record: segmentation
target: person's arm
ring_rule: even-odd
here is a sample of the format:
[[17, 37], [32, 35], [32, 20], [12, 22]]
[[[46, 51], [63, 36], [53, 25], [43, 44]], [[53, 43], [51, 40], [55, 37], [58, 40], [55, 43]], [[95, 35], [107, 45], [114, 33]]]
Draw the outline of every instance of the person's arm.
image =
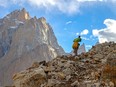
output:
[[82, 41], [81, 37], [80, 39], [80, 43]]

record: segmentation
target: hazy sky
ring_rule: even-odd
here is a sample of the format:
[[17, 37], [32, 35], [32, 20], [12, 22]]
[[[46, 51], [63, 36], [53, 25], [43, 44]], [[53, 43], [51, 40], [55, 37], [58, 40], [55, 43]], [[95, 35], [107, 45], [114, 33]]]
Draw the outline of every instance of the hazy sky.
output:
[[37, 18], [42, 17], [42, 16], [46, 18], [47, 21], [52, 27], [59, 44], [63, 47], [66, 52], [70, 52], [72, 49], [73, 39], [81, 35], [82, 39], [82, 40], [81, 44], [85, 43], [86, 48], [87, 50], [91, 48], [92, 45], [96, 45], [94, 44], [99, 41], [101, 43], [105, 41], [115, 41], [116, 43], [116, 0], [0, 0], [0, 18], [4, 17], [4, 16], [13, 11], [17, 9], [21, 9], [24, 8], [30, 13], [31, 17], [32, 17], [36, 16]]

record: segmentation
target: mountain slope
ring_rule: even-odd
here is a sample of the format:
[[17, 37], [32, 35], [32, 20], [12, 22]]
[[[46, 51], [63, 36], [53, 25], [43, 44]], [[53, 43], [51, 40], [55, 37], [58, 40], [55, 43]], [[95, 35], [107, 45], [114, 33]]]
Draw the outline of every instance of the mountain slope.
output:
[[64, 54], [64, 51], [60, 45], [59, 47], [57, 40], [51, 27], [46, 21], [47, 20], [43, 17], [39, 18], [39, 19], [35, 17], [33, 18], [32, 19], [27, 11], [23, 8], [22, 10], [17, 10], [12, 12], [6, 16], [2, 19], [0, 19], [0, 79], [1, 77], [0, 82], [3, 85], [7, 85], [11, 84], [12, 80], [12, 75], [15, 73], [25, 69], [31, 64], [36, 61], [40, 61], [44, 60], [48, 61], [54, 58], [58, 55], [60, 55]]
[[44, 62], [37, 62], [33, 63], [33, 65], [25, 70], [20, 72], [16, 74], [14, 74], [13, 78], [14, 82], [13, 87], [116, 87], [116, 48], [116, 43], [112, 42], [108, 42], [110, 43], [97, 44], [97, 45], [92, 47], [92, 48], [89, 52], [83, 53], [77, 56], [68, 55], [60, 56], [48, 62], [42, 61]]

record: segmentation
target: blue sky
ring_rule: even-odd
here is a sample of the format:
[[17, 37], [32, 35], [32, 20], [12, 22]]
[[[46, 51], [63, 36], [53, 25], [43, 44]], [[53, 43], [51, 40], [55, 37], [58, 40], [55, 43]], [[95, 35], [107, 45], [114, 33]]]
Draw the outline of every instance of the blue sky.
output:
[[77, 35], [81, 35], [82, 39], [81, 45], [82, 44], [84, 43], [86, 47], [86, 50], [90, 49], [92, 45], [95, 45], [98, 40], [101, 44], [102, 43], [106, 41], [114, 41], [116, 42], [116, 0], [0, 0], [0, 18], [4, 17], [4, 16], [13, 11], [17, 9], [20, 9], [25, 8], [29, 13], [31, 17], [32, 17], [36, 16], [37, 18], [41, 17], [45, 17], [47, 21], [52, 27], [59, 44], [63, 47], [66, 52], [71, 52], [72, 48], [73, 40], [75, 38], [79, 36]]

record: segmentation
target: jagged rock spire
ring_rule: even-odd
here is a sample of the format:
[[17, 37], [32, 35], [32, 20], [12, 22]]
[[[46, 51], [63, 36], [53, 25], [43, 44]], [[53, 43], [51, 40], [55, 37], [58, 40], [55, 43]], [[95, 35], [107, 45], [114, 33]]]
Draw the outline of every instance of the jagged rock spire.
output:
[[[1, 23], [0, 28], [0, 56], [2, 56], [0, 59], [0, 79], [1, 77], [0, 82], [3, 86], [11, 84], [12, 80], [11, 81], [13, 73], [23, 70], [30, 66], [34, 61], [40, 61], [44, 60], [48, 61], [54, 58], [58, 55], [60, 55], [64, 54], [64, 51], [60, 45], [59, 47], [57, 40], [51, 27], [46, 21], [47, 20], [43, 17], [38, 19], [36, 17], [32, 18], [30, 16], [28, 12], [27, 12], [24, 7], [22, 10], [16, 10], [12, 12], [2, 19], [0, 19], [1, 20], [0, 23]], [[3, 52], [5, 53], [2, 53]], [[3, 55], [4, 54], [6, 55]]]
[[26, 10], [25, 8], [24, 8], [20, 10], [16, 10], [7, 15], [5, 18], [12, 19], [16, 19], [20, 21], [24, 21], [23, 22], [31, 18], [29, 14]]
[[85, 53], [86, 51], [84, 42], [79, 48], [78, 50], [78, 54]]
[[22, 21], [30, 19], [30, 15], [29, 14], [24, 7], [19, 13], [19, 19], [23, 20]]

